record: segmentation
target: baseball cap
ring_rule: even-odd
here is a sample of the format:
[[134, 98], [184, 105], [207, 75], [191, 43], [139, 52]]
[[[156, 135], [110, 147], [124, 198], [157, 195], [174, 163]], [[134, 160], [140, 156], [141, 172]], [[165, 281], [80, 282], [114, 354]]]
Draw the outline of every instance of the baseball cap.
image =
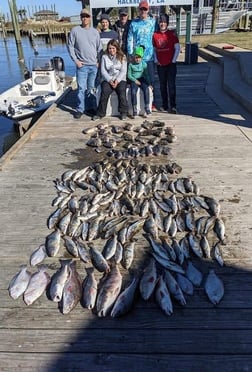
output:
[[85, 9], [82, 9], [80, 15], [84, 15], [84, 14], [89, 16], [90, 17], [91, 16], [90, 12], [87, 8], [83, 8]]
[[128, 9], [127, 8], [123, 8], [119, 10], [119, 15], [128, 15]]
[[137, 46], [134, 50], [134, 55], [140, 56], [142, 58], [144, 54], [144, 50], [143, 47], [139, 46], [138, 48]]
[[144, 8], [149, 9], [149, 3], [146, 1], [141, 1], [139, 4], [139, 8]]
[[106, 20], [110, 21], [109, 16], [108, 14], [104, 13], [103, 13], [100, 18], [100, 21], [105, 20]]

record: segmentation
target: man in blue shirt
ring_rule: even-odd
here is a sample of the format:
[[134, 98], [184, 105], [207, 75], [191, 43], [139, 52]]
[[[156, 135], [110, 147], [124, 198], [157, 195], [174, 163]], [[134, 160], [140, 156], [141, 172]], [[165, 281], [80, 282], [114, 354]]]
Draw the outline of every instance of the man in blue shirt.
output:
[[[139, 17], [133, 20], [132, 21], [129, 28], [127, 44], [128, 55], [132, 56], [135, 48], [138, 46], [143, 46], [144, 50], [143, 61], [147, 63], [150, 80], [151, 85], [154, 87], [155, 66], [154, 61], [154, 51], [152, 41], [152, 37], [155, 30], [156, 20], [148, 15], [149, 5], [147, 1], [141, 1], [139, 4]], [[152, 106], [152, 111], [156, 111], [155, 102], [156, 98], [154, 89], [154, 103]]]

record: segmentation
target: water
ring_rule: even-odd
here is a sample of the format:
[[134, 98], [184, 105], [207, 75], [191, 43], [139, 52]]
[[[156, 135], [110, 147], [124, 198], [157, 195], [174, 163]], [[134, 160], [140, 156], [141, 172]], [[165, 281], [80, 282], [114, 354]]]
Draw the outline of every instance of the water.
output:
[[[0, 33], [0, 93], [1, 93], [24, 80], [23, 72], [25, 64], [30, 69], [31, 62], [34, 55], [34, 48], [31, 44], [28, 37], [22, 38], [22, 44], [24, 59], [24, 64], [19, 62], [16, 44], [14, 37], [9, 36], [5, 43]], [[66, 75], [74, 76], [75, 72], [75, 66], [68, 54], [66, 44], [61, 41], [63, 40], [54, 40], [53, 45], [46, 44], [42, 38], [37, 38], [35, 48], [41, 57], [45, 55], [50, 57], [59, 56], [64, 59]], [[0, 155], [1, 157], [18, 138], [13, 121], [0, 115]]]

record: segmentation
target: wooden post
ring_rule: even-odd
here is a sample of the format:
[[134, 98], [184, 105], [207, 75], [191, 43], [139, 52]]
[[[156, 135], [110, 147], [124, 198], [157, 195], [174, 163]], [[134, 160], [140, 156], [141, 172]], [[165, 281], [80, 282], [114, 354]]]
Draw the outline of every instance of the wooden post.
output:
[[[190, 43], [191, 41], [191, 27], [192, 15], [191, 10], [190, 11], [186, 11], [186, 40], [185, 38], [186, 43]], [[191, 6], [189, 7], [191, 8]]]
[[180, 5], [176, 11], [176, 32], [178, 37], [180, 36], [181, 20], [181, 8]]
[[0, 18], [0, 22], [2, 30], [3, 36], [3, 40], [6, 41], [7, 39], [5, 25], [4, 18], [1, 14]]
[[21, 40], [20, 31], [17, 16], [17, 9], [15, 0], [8, 0], [11, 14], [12, 21], [14, 32], [16, 43], [18, 55], [19, 60], [24, 60], [24, 56], [23, 51]]
[[52, 44], [52, 36], [50, 26], [51, 25], [47, 24], [47, 29], [48, 35], [49, 43]]
[[214, 0], [213, 5], [212, 15], [211, 28], [211, 33], [214, 34], [215, 34], [216, 30], [216, 24], [218, 12], [218, 0]]

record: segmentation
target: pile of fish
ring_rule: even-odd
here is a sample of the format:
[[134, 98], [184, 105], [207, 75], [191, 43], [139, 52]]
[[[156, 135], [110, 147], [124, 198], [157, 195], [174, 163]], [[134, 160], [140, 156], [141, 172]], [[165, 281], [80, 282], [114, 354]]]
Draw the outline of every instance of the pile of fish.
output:
[[[224, 285], [212, 268], [204, 278], [199, 266], [215, 259], [221, 267], [224, 263], [221, 250], [225, 244], [225, 227], [221, 214], [220, 204], [214, 198], [202, 195], [199, 186], [189, 177], [181, 176], [182, 169], [177, 163], [169, 159], [167, 144], [176, 141], [174, 129], [159, 121], [145, 122], [139, 127], [133, 127], [128, 123], [123, 127], [108, 127], [102, 124], [84, 131], [92, 135], [86, 143], [100, 153], [112, 146], [103, 159], [78, 170], [68, 170], [54, 181], [57, 194], [51, 205], [56, 209], [48, 218], [47, 225], [51, 231], [44, 241], [30, 256], [30, 266], [39, 268], [33, 274], [25, 264], [11, 281], [9, 287], [9, 294], [14, 299], [22, 296], [25, 303], [30, 306], [46, 291], [48, 298], [57, 303], [61, 312], [66, 315], [80, 302], [82, 306], [92, 311], [100, 317], [107, 316], [118, 317], [128, 312], [133, 307], [137, 293], [145, 300], [155, 299], [159, 307], [168, 315], [172, 315], [174, 302], [185, 307], [188, 296], [193, 295], [195, 287], [203, 286], [208, 299], [215, 305], [219, 303], [224, 294]], [[52, 257], [58, 258], [60, 263], [58, 270], [50, 277], [43, 261]], [[159, 165], [145, 161], [151, 156], [159, 155]], [[133, 134], [130, 138], [125, 135], [128, 131]], [[109, 134], [121, 133], [120, 137], [113, 136]]]

